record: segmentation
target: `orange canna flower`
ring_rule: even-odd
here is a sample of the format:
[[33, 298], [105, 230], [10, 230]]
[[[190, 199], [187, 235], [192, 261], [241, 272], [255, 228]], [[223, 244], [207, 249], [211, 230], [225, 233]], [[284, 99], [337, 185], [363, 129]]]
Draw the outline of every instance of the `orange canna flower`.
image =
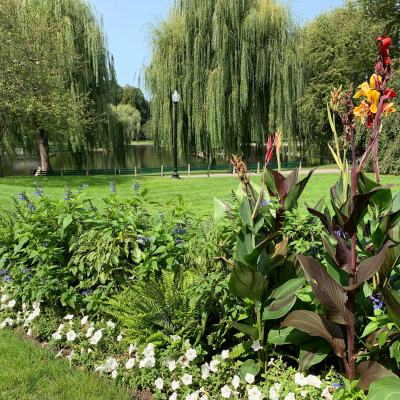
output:
[[355, 107], [353, 111], [356, 118], [364, 124], [367, 120], [368, 116], [370, 112], [370, 107], [364, 99], [360, 104], [359, 106]]
[[384, 115], [389, 115], [387, 114], [395, 112], [397, 111], [395, 107], [393, 107], [393, 103], [386, 103], [383, 108], [383, 111]]

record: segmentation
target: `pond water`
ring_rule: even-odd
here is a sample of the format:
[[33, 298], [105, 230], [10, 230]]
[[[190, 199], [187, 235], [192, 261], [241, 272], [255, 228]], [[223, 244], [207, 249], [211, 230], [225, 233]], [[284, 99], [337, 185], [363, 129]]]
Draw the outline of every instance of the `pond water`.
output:
[[[126, 159], [124, 163], [120, 164], [117, 163], [113, 154], [109, 154], [101, 150], [94, 151], [89, 154], [89, 161], [81, 164], [74, 159], [68, 151], [53, 149], [50, 150], [51, 158], [51, 165], [54, 170], [91, 169], [136, 168], [158, 168], [162, 165], [167, 166], [173, 166], [173, 161], [172, 152], [162, 147], [156, 147], [151, 143], [131, 145], [126, 147]], [[1, 163], [1, 168], [4, 176], [31, 175], [38, 168], [39, 162], [38, 156], [34, 155], [20, 155], [15, 159], [4, 159]], [[208, 162], [207, 157], [200, 155], [192, 155], [190, 159], [180, 157], [178, 165], [186, 165], [189, 163], [194, 166], [207, 166]], [[264, 150], [252, 146], [249, 150], [249, 155], [246, 160], [251, 163], [263, 162], [264, 154]], [[230, 155], [219, 154], [212, 160], [213, 164], [224, 165], [229, 163]], [[319, 163], [319, 155], [317, 154], [311, 159], [311, 163]]]

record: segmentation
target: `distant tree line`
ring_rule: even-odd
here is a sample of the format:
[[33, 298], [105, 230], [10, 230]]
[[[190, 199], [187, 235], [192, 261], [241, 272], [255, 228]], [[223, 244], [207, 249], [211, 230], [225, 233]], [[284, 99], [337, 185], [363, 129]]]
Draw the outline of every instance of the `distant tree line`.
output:
[[[326, 143], [333, 139], [326, 117], [326, 105], [333, 87], [361, 84], [367, 75], [372, 75], [376, 48], [375, 40], [378, 35], [391, 35], [394, 39], [394, 56], [399, 57], [400, 2], [396, 0], [349, 0], [342, 6], [321, 15], [302, 26], [296, 24], [286, 7], [273, 0], [230, 1], [222, 0], [178, 0], [166, 20], [153, 29], [153, 58], [146, 71], [147, 87], [151, 95], [152, 119], [155, 141], [171, 147], [171, 92], [176, 89], [181, 93], [179, 139], [181, 151], [187, 154], [193, 150], [209, 152], [224, 152], [228, 155], [234, 151], [246, 152], [246, 147], [252, 143], [262, 146], [266, 136], [282, 127], [285, 142], [296, 148], [300, 147], [303, 157], [314, 149], [326, 155]], [[386, 123], [383, 134], [388, 140], [400, 136], [394, 134], [399, 125]], [[397, 145], [381, 153], [383, 157], [400, 155], [400, 138]], [[361, 148], [366, 135], [360, 128], [359, 139]], [[382, 165], [394, 165], [388, 159]], [[397, 121], [397, 114], [389, 117]], [[394, 76], [394, 85], [398, 78]]]

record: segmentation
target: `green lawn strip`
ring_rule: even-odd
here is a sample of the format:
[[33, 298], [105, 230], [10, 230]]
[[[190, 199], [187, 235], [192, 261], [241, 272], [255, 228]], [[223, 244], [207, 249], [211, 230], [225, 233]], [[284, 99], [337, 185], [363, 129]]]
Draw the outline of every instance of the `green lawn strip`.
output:
[[67, 361], [55, 359], [54, 354], [40, 347], [33, 342], [19, 337], [10, 330], [0, 330], [0, 400], [7, 400], [129, 400], [127, 390], [117, 387], [111, 382], [98, 377], [91, 373], [82, 372], [70, 367]]
[[[57, 199], [62, 199], [67, 184], [74, 192], [82, 184], [90, 185], [84, 192], [86, 197], [92, 199], [97, 206], [102, 206], [102, 199], [110, 194], [109, 186], [111, 181], [115, 181], [117, 185], [117, 193], [122, 198], [128, 198], [133, 194], [132, 184], [138, 182], [142, 188], [148, 189], [150, 199], [162, 205], [176, 200], [180, 195], [197, 216], [208, 216], [212, 211], [214, 197], [230, 202], [231, 192], [237, 188], [238, 181], [235, 176], [192, 178], [183, 178], [179, 180], [173, 180], [167, 177], [139, 177], [135, 178], [131, 176], [84, 176], [82, 177], [16, 177], [0, 179], [0, 207], [4, 209], [12, 209], [13, 203], [12, 197], [17, 197], [17, 193], [24, 191], [30, 196], [34, 191], [36, 181], [42, 185], [47, 196]], [[300, 210], [305, 211], [305, 204], [315, 205], [320, 198], [325, 197], [329, 202], [329, 190], [337, 180], [338, 174], [314, 174], [300, 199]], [[382, 176], [382, 184], [389, 184], [400, 185], [400, 176]], [[253, 177], [256, 183], [260, 182], [258, 177]]]

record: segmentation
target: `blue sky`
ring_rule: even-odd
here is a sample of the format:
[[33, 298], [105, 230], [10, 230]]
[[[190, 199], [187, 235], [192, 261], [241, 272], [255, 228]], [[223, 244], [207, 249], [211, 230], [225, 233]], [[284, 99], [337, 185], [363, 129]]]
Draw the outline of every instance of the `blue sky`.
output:
[[[143, 66], [150, 58], [149, 32], [152, 25], [156, 24], [167, 15], [174, 0], [91, 0], [99, 15], [103, 16], [105, 31], [107, 35], [110, 50], [114, 56], [118, 82], [122, 85], [129, 84], [143, 87], [143, 83], [140, 78]], [[342, 0], [289, 0], [284, 2], [291, 4], [296, 19], [300, 21], [306, 21], [326, 10], [342, 4]]]

